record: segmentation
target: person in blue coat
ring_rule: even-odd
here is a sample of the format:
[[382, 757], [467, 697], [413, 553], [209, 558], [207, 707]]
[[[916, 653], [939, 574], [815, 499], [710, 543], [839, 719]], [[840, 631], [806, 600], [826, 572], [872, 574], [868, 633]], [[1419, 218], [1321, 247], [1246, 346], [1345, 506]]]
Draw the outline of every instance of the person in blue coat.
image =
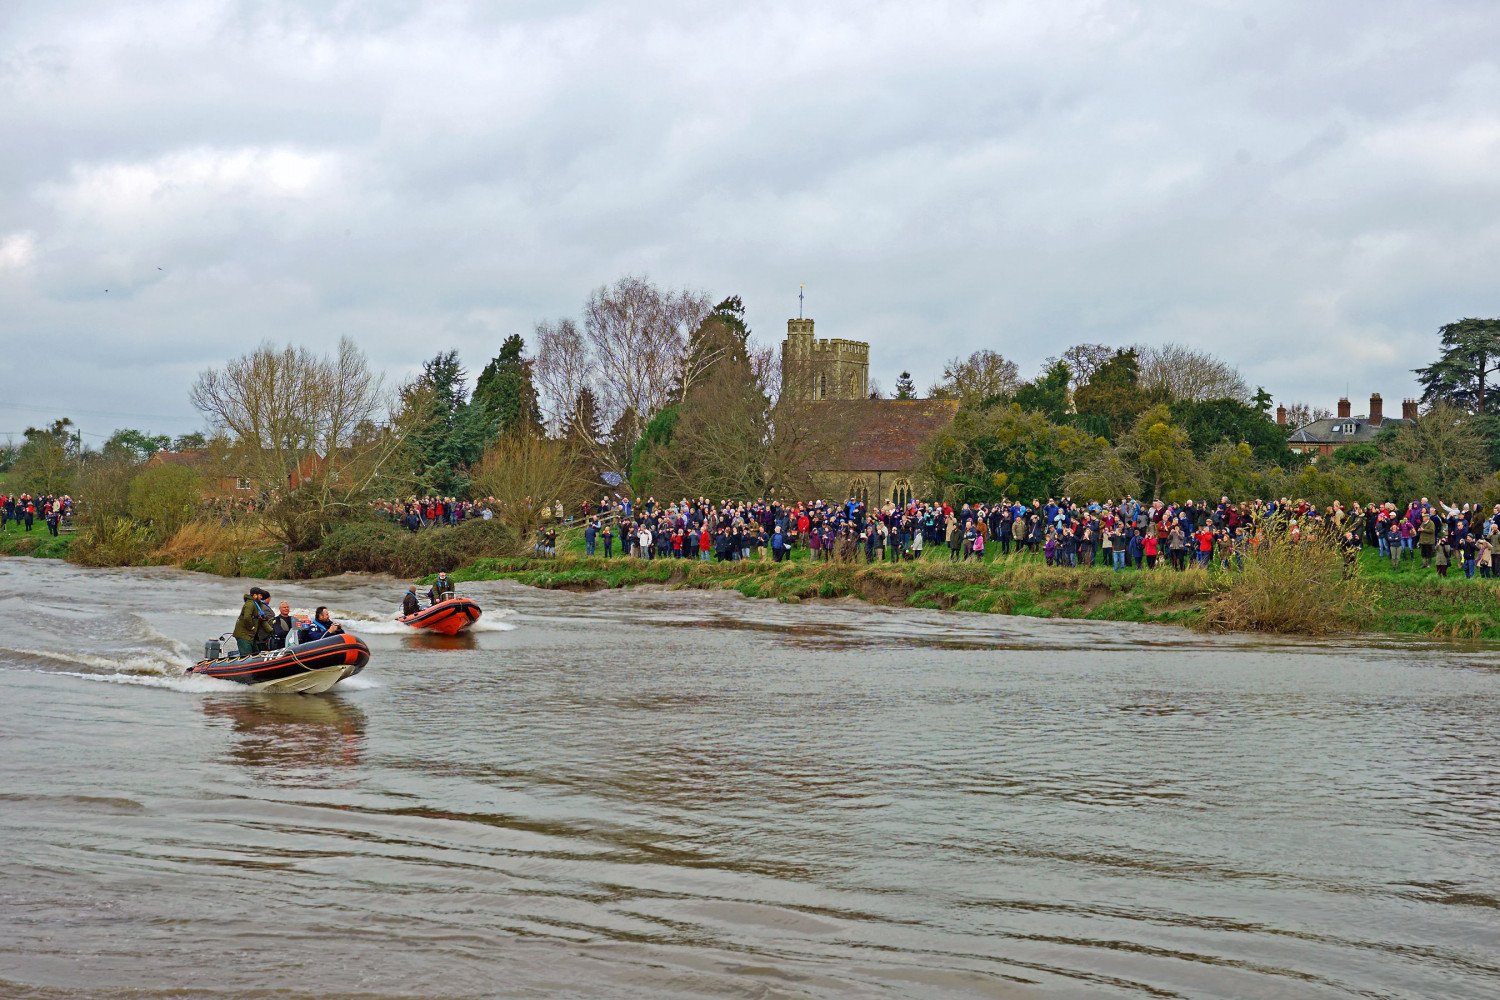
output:
[[316, 609], [313, 619], [299, 630], [299, 638], [301, 642], [312, 642], [329, 636], [343, 634], [344, 630], [340, 624], [332, 620], [330, 612], [326, 606], [320, 606]]

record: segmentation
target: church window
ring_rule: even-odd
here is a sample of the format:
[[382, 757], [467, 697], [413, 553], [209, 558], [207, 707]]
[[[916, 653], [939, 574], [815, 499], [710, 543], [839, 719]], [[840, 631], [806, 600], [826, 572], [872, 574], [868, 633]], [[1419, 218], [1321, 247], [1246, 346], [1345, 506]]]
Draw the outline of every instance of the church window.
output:
[[813, 398], [817, 400], [827, 399], [827, 375], [819, 373], [814, 379], [814, 389]]
[[909, 480], [905, 478], [898, 478], [893, 482], [891, 497], [892, 502], [898, 507], [904, 507], [912, 501], [913, 493]]
[[869, 496], [869, 489], [867, 480], [863, 477], [855, 477], [850, 481], [848, 491], [850, 498], [868, 506]]

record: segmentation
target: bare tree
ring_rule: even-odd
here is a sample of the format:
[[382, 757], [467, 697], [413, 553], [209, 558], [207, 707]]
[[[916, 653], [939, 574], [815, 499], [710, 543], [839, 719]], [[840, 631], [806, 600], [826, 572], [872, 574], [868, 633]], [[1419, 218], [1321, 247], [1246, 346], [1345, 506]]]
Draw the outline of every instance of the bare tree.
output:
[[1059, 358], [1048, 358], [1043, 365], [1044, 370], [1052, 367], [1059, 359], [1067, 366], [1071, 374], [1070, 388], [1075, 389], [1087, 383], [1098, 369], [1116, 355], [1116, 349], [1104, 344], [1094, 343], [1082, 343], [1073, 346], [1064, 351]]
[[513, 534], [522, 547], [529, 543], [533, 534], [546, 520], [553, 504], [560, 501], [571, 507], [584, 494], [585, 482], [572, 452], [564, 441], [525, 435], [513, 435], [502, 438], [489, 448], [473, 473], [472, 479], [476, 495], [482, 495], [495, 504], [501, 521]]
[[1250, 402], [1250, 391], [1236, 369], [1206, 352], [1176, 343], [1168, 343], [1159, 346], [1139, 345], [1135, 347], [1139, 368], [1138, 386], [1153, 400], [1170, 403], [1183, 400], [1200, 401], [1215, 399], [1231, 399], [1244, 403]]
[[634, 414], [633, 434], [637, 437], [646, 422], [670, 402], [686, 355], [690, 333], [702, 322], [710, 307], [707, 297], [693, 292], [664, 292], [642, 277], [624, 276], [612, 286], [601, 286], [590, 295], [585, 306], [584, 333], [590, 347], [597, 394], [610, 418], [628, 411]]
[[1287, 417], [1287, 427], [1298, 428], [1306, 425], [1314, 421], [1324, 419], [1333, 415], [1327, 408], [1316, 408], [1305, 402], [1286, 403]]
[[573, 320], [565, 318], [556, 321], [542, 321], [535, 324], [533, 376], [548, 423], [555, 428], [560, 426], [568, 411], [575, 403], [581, 390], [594, 384], [594, 367], [589, 345]]
[[968, 403], [977, 403], [992, 397], [1012, 394], [1020, 385], [1019, 371], [1016, 363], [991, 350], [980, 350], [965, 358], [953, 357], [944, 366], [943, 381], [929, 389], [929, 396], [936, 398], [956, 398]]
[[389, 476], [408, 427], [376, 424], [392, 403], [382, 392], [382, 380], [371, 372], [362, 353], [350, 339], [343, 338], [334, 357], [319, 357], [306, 349], [289, 346], [279, 350], [268, 343], [220, 368], [202, 371], [191, 391], [192, 401], [215, 428], [232, 439], [234, 468], [239, 477], [250, 479], [254, 495], [270, 509], [269, 529], [293, 549], [315, 547], [333, 522], [365, 506], [376, 483]]
[[1394, 456], [1428, 473], [1430, 492], [1449, 495], [1460, 494], [1479, 480], [1486, 471], [1484, 440], [1468, 412], [1441, 400], [1429, 408], [1419, 421], [1396, 430], [1389, 449]]

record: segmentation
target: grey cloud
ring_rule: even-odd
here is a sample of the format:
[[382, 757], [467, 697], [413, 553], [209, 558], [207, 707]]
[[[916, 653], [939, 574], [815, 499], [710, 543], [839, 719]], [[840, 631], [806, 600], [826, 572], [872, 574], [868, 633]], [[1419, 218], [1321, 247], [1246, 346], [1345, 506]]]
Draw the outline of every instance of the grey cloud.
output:
[[1491, 264], [1500, 248], [1500, 71], [1492, 4], [1079, 3], [1052, 4], [376, 4], [26, 5], [0, 26], [0, 127], [23, 155], [0, 158], [0, 320], [8, 341], [35, 344], [23, 363], [0, 367], [0, 430], [74, 409], [165, 416], [151, 425], [181, 431], [198, 423], [185, 398], [193, 373], [266, 338], [327, 346], [353, 333], [394, 381], [450, 345], [477, 372], [506, 334], [577, 310], [589, 290], [626, 272], [746, 300], [758, 336], [777, 340], [804, 280], [820, 333], [871, 340], [876, 378], [889, 386], [903, 367], [928, 385], [946, 357], [988, 347], [1015, 357], [1026, 371], [1075, 341], [1188, 341], [1215, 351], [1281, 398], [1323, 402], [1343, 391], [1406, 394], [1443, 321], [1500, 310]]

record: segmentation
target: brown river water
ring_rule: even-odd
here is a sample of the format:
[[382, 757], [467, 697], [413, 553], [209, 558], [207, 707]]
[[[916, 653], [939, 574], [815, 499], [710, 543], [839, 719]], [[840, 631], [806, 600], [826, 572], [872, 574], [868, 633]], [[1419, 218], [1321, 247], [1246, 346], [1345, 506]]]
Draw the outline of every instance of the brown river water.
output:
[[482, 631], [450, 641], [407, 634], [390, 619], [403, 586], [377, 577], [269, 587], [301, 609], [325, 602], [372, 646], [371, 666], [329, 696], [255, 695], [226, 682], [181, 679], [205, 638], [230, 628], [245, 583], [168, 570], [91, 571], [52, 562], [0, 558], [0, 995], [7, 998], [388, 997], [1500, 997], [1500, 653], [1406, 642], [1273, 643], [1101, 623], [1055, 622], [831, 604], [785, 605], [708, 592], [547, 593], [500, 582], [463, 588], [487, 609]]

